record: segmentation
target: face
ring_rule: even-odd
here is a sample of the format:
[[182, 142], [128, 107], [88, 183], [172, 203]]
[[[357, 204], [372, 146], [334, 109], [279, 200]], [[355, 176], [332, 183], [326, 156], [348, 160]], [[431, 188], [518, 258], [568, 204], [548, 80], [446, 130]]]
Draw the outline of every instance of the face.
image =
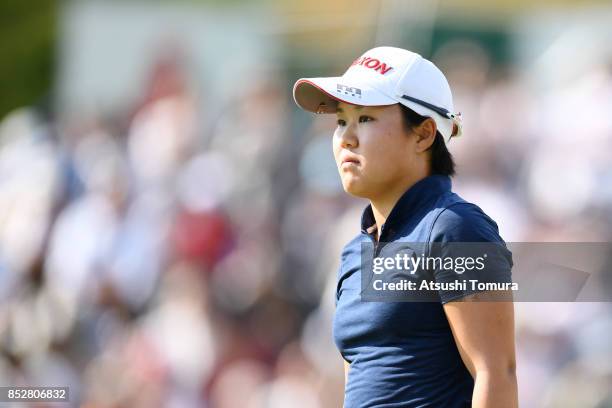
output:
[[345, 191], [355, 196], [371, 199], [378, 197], [394, 189], [412, 175], [418, 167], [419, 155], [419, 143], [414, 133], [405, 128], [399, 104], [372, 107], [353, 105], [339, 102], [337, 114], [337, 125], [333, 138], [333, 148], [335, 159]]

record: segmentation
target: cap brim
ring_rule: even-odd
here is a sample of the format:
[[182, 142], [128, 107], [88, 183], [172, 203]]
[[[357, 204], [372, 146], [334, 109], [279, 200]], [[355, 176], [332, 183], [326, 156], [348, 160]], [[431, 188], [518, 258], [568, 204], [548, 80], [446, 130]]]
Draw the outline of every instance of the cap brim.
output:
[[297, 80], [293, 88], [293, 94], [296, 104], [306, 111], [317, 113], [336, 113], [338, 101], [354, 105], [369, 106], [376, 106], [389, 105], [398, 103], [398, 101], [385, 95], [376, 89], [362, 85], [350, 84], [344, 77], [324, 77], [320, 78], [304, 78]]

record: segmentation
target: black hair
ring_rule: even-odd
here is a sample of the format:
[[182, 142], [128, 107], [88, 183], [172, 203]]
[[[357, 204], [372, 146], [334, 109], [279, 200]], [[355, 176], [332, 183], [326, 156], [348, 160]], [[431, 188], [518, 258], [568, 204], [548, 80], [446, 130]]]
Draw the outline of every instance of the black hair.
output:
[[[447, 147], [443, 137], [437, 129], [434, 141], [428, 150], [431, 150], [431, 158], [430, 165], [432, 174], [451, 176], [455, 175], [455, 163], [453, 158]], [[402, 111], [404, 124], [409, 130], [419, 125], [428, 118], [419, 114], [402, 104], [399, 104]]]

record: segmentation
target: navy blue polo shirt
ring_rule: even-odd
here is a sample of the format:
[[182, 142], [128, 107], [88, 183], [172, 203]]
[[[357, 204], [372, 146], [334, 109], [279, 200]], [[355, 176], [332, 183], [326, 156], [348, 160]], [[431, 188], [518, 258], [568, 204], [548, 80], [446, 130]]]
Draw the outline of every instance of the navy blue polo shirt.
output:
[[[345, 390], [345, 408], [386, 407], [470, 407], [474, 384], [473, 379], [461, 359], [442, 305], [474, 292], [468, 291], [439, 291], [440, 299], [436, 302], [369, 302], [361, 300], [361, 251], [363, 242], [372, 242], [376, 224], [369, 204], [362, 214], [361, 233], [347, 244], [342, 251], [336, 289], [336, 307], [333, 326], [334, 340], [343, 358], [351, 364]], [[400, 197], [380, 231], [380, 242], [503, 242], [496, 223], [477, 206], [466, 201], [451, 191], [451, 180], [448, 176], [432, 175], [417, 182]], [[493, 260], [495, 281], [511, 281], [512, 257], [503, 243], [504, 252], [498, 252]]]

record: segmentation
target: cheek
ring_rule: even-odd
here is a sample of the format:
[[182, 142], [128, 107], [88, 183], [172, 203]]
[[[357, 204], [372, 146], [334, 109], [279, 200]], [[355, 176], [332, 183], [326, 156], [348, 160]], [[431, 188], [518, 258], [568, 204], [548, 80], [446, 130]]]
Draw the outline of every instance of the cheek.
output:
[[367, 163], [374, 170], [385, 172], [393, 171], [401, 166], [405, 157], [406, 145], [405, 140], [400, 140], [406, 135], [391, 132], [387, 129], [381, 129], [370, 137], [366, 138], [368, 142], [364, 144], [364, 151]]
[[340, 144], [340, 138], [336, 136], [335, 132], [332, 138], [332, 147], [334, 158], [337, 164], [339, 163], [339, 158], [341, 149]]
[[376, 146], [373, 150], [371, 160], [368, 160], [368, 169], [372, 177], [380, 181], [397, 178], [396, 177], [398, 173], [402, 173], [403, 163], [402, 159], [403, 157], [398, 151], [390, 148], [381, 143], [381, 146]]
[[333, 135], [331, 140], [334, 153], [335, 154], [337, 154], [340, 149], [340, 138], [337, 131], [334, 131]]

